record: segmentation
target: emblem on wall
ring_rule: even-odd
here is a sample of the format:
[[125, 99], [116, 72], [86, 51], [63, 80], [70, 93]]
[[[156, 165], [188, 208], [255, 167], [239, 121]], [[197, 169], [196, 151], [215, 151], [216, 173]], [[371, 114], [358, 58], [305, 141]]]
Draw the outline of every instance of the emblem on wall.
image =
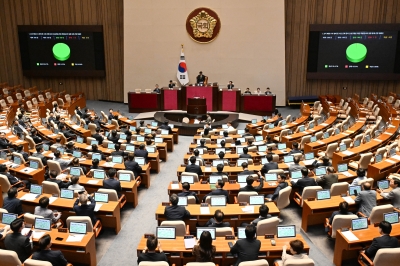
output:
[[216, 12], [208, 8], [197, 8], [188, 15], [186, 22], [186, 29], [190, 37], [195, 41], [201, 43], [208, 43], [214, 40], [218, 36], [221, 26], [221, 22]]

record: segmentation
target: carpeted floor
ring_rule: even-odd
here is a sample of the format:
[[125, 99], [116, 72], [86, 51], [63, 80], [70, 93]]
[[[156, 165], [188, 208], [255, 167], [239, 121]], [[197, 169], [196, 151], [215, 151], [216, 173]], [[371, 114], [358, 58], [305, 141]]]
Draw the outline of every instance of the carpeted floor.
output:
[[[193, 137], [179, 136], [179, 144], [175, 145], [174, 152], [168, 154], [168, 162], [161, 162], [161, 169], [160, 174], [151, 174], [151, 185], [149, 189], [141, 189], [139, 193], [139, 205], [134, 209], [130, 206], [126, 207], [121, 213], [122, 230], [116, 236], [113, 230], [105, 230], [96, 241], [98, 265], [136, 265], [137, 256], [136, 251], [138, 244], [144, 233], [154, 233], [156, 225], [155, 215], [155, 211], [158, 205], [163, 201], [168, 201], [167, 187], [172, 180], [176, 180], [176, 169], [183, 161], [183, 155], [189, 150], [187, 149]], [[322, 266], [328, 266], [332, 265], [334, 242], [327, 239], [322, 226], [312, 227], [306, 234], [300, 230], [301, 220], [301, 209], [294, 204], [292, 204], [281, 212], [282, 224], [292, 224], [296, 225], [297, 231], [301, 233], [310, 247], [310, 257], [315, 260], [315, 265]], [[90, 109], [94, 109], [98, 113], [102, 110], [108, 112], [109, 107], [119, 111], [125, 115], [131, 115], [135, 117], [139, 114], [129, 114], [127, 105], [122, 104], [97, 101], [87, 101], [87, 105]], [[291, 108], [283, 107], [279, 109], [283, 116], [290, 114], [293, 116], [299, 116], [299, 108]], [[238, 128], [241, 129], [245, 127], [245, 123], [240, 123]], [[351, 261], [348, 265], [357, 265]], [[146, 123], [151, 121], [146, 119]]]

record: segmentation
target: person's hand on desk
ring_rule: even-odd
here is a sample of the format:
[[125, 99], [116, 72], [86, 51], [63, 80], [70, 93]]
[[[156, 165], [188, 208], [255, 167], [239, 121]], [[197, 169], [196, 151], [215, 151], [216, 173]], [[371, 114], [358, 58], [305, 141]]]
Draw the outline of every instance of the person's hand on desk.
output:
[[163, 251], [161, 247], [161, 244], [159, 240], [158, 245], [158, 249], [161, 254]]

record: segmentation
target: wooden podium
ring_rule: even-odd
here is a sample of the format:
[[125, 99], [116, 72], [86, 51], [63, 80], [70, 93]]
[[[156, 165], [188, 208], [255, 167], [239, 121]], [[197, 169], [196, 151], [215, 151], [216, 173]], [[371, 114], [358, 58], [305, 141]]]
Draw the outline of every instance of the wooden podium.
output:
[[206, 99], [204, 98], [188, 98], [188, 100], [187, 113], [193, 115], [202, 115], [206, 114], [207, 110]]

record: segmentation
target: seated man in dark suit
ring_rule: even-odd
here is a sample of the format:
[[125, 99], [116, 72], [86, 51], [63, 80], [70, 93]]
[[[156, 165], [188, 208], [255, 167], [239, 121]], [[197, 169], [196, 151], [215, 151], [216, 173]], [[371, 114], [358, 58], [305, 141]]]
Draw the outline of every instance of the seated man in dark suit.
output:
[[113, 112], [113, 109], [110, 108], [109, 110], [108, 119], [109, 120], [115, 119]]
[[36, 153], [34, 153], [30, 156], [40, 158], [44, 166], [48, 165], [47, 164], [47, 158], [41, 153], [44, 152], [43, 146], [41, 145], [37, 145], [36, 148]]
[[35, 143], [35, 144], [39, 144], [43, 142], [43, 141], [41, 137], [37, 135], [37, 131], [36, 129], [32, 129], [30, 133], [31, 133], [31, 137]]
[[209, 219], [205, 225], [207, 227], [230, 227], [230, 223], [228, 222], [224, 222], [224, 213], [219, 209], [215, 211], [214, 216], [214, 217]]
[[196, 147], [196, 149], [203, 148], [207, 149], [209, 148], [205, 145], [206, 141], [205, 139], [201, 139], [200, 141], [200, 145]]
[[4, 240], [4, 244], [6, 249], [9, 250], [16, 252], [19, 259], [22, 262], [29, 258], [32, 252], [33, 243], [32, 242], [32, 233], [30, 237], [21, 234], [21, 230], [25, 228], [25, 224], [23, 219], [19, 218], [10, 223], [10, 227], [12, 231], [12, 233], [7, 234], [7, 235]]
[[65, 127], [65, 125], [60, 123], [59, 125], [59, 129], [62, 134], [63, 132], [63, 134], [68, 140], [73, 139], [77, 138], [76, 137], [76, 135], [70, 131]]
[[[331, 166], [333, 165], [330, 163], [329, 157], [325, 156], [323, 156], [319, 158], [313, 162], [312, 166], [315, 168], [317, 168], [322, 166], [326, 167]], [[322, 160], [322, 162], [319, 162], [319, 160]]]
[[244, 130], [245, 130], [245, 133], [241, 136], [243, 137], [250, 136], [254, 136], [250, 133], [249, 132], [249, 128], [246, 127]]
[[248, 149], [249, 148], [245, 147], [243, 149], [243, 154], [240, 154], [239, 158], [247, 158], [252, 159], [252, 157], [249, 153], [248, 155]]
[[125, 152], [120, 150], [120, 144], [118, 143], [114, 145], [115, 149], [115, 151], [111, 152], [111, 154], [109, 155], [114, 156], [121, 156], [125, 157], [126, 155], [126, 153]]
[[200, 155], [200, 153], [198, 149], [194, 149], [193, 154], [196, 158], [196, 160], [200, 160], [204, 165], [204, 160], [203, 159]]
[[118, 137], [117, 132], [116, 130], [112, 130], [110, 135], [107, 138], [107, 139], [115, 144], [117, 144], [119, 140], [119, 135]]
[[292, 144], [292, 149], [288, 154], [288, 155], [292, 155], [298, 153], [302, 154], [301, 153], [303, 152], [299, 149], [299, 143], [295, 142]]
[[12, 144], [8, 139], [7, 141], [6, 134], [3, 132], [1, 132], [0, 135], [0, 149], [4, 149], [11, 148]]
[[[138, 265], [143, 261], [151, 261], [155, 262], [162, 261], [168, 262], [168, 258], [167, 257], [163, 252], [162, 247], [161, 249], [161, 244], [158, 240], [156, 236], [149, 236], [147, 239], [146, 246], [145, 250], [142, 251], [144, 252], [138, 255], [137, 263]], [[158, 252], [156, 252], [157, 247], [158, 248]]]
[[127, 160], [124, 162], [125, 166], [125, 170], [128, 170], [133, 172], [135, 176], [135, 178], [139, 176], [142, 170], [142, 168], [138, 163], [134, 161], [134, 153], [132, 152], [131, 151], [128, 155]]
[[23, 213], [22, 206], [20, 199], [17, 198], [18, 192], [17, 188], [16, 187], [12, 187], [8, 190], [7, 194], [8, 196], [4, 198], [3, 204], [2, 208], [8, 211], [8, 213], [13, 213], [19, 215]]
[[179, 198], [176, 194], [172, 194], [170, 197], [171, 206], [167, 206], [165, 207], [164, 214], [167, 220], [182, 220], [190, 218], [190, 212], [185, 209], [185, 207], [177, 205], [179, 200]]
[[202, 202], [205, 202], [206, 198], [210, 196], [215, 196], [224, 195], [226, 198], [226, 202], [229, 203], [229, 196], [228, 191], [224, 190], [223, 188], [225, 184], [225, 182], [223, 180], [219, 179], [216, 184], [216, 189], [211, 191], [210, 193], [205, 196], [204, 197]]
[[190, 161], [190, 165], [187, 165], [185, 169], [185, 173], [186, 172], [196, 173], [198, 176], [202, 176], [203, 174], [201, 167], [195, 164], [196, 162], [196, 158], [195, 156], [191, 156], [189, 160]]
[[[94, 210], [96, 205], [96, 202], [94, 198], [87, 194], [86, 190], [85, 192], [80, 193], [74, 204], [73, 209], [75, 212], [77, 216], [89, 216], [93, 225], [94, 226], [97, 221]], [[91, 204], [87, 204], [89, 199], [90, 203]]]
[[[13, 185], [21, 181], [25, 184], [26, 188], [30, 189], [30, 181], [23, 179], [25, 180], [20, 180], [20, 179], [10, 174], [7, 165], [3, 164], [0, 164], [0, 174], [4, 175], [7, 177], [10, 184]], [[17, 185], [15, 186], [17, 187], [23, 187], [23, 184], [21, 183]]]
[[136, 149], [134, 152], [134, 156], [137, 157], [142, 157], [144, 158], [146, 163], [148, 162], [148, 152], [145, 148], [145, 145], [144, 144], [140, 144], [139, 147], [139, 149]]
[[168, 130], [169, 134], [172, 134], [172, 130], [170, 126], [169, 125], [168, 126], [169, 122], [167, 119], [160, 127], [159, 125], [159, 129], [164, 129]]
[[257, 260], [261, 245], [261, 241], [255, 238], [256, 231], [256, 227], [251, 224], [246, 226], [245, 232], [246, 238], [237, 240], [233, 247], [229, 250], [232, 255], [237, 255], [238, 259], [234, 265], [237, 266], [242, 262], [245, 261], [250, 261]]
[[205, 76], [204, 76], [202, 71], [200, 71], [198, 76], [196, 78], [196, 83], [199, 84], [203, 84], [205, 81]]
[[273, 161], [273, 157], [272, 154], [267, 154], [266, 157], [268, 161], [268, 163], [265, 163], [262, 168], [261, 171], [262, 174], [265, 174], [269, 172], [269, 170], [274, 170], [279, 169], [278, 165], [277, 163]]
[[[329, 224], [332, 225], [333, 220], [336, 215], [352, 215], [353, 213], [348, 211], [349, 207], [349, 204], [345, 201], [344, 201], [339, 204], [339, 211], [334, 211], [331, 215], [329, 219]], [[327, 233], [329, 229], [329, 227], [325, 227], [326, 231]]]
[[213, 172], [212, 171], [211, 176], [219, 176], [224, 175], [228, 177], [228, 174], [225, 172], [223, 172], [224, 166], [224, 164], [220, 164], [222, 163], [219, 164], [216, 166], [217, 172]]
[[102, 128], [98, 127], [96, 129], [96, 133], [91, 136], [94, 138], [98, 141], [99, 145], [102, 145], [104, 138], [100, 133], [101, 129]]
[[112, 168], [108, 170], [108, 178], [103, 181], [103, 188], [108, 189], [112, 189], [116, 191], [118, 195], [119, 198], [120, 196], [121, 188], [121, 184], [119, 180], [115, 178], [117, 173], [116, 169]]
[[159, 93], [157, 94], [161, 93], [161, 89], [160, 89], [158, 84], [156, 84], [154, 89], [153, 90], [154, 93]]
[[93, 159], [92, 162], [92, 167], [91, 165], [90, 170], [94, 169], [95, 170], [103, 170], [103, 168], [99, 166], [100, 161], [96, 158], [97, 159]]
[[57, 179], [58, 174], [55, 170], [51, 170], [49, 174], [49, 178], [45, 181], [48, 181], [53, 182], [57, 184], [60, 190], [63, 188], [68, 188], [69, 184], [70, 185], [72, 184], [68, 181], [69, 182], [64, 182], [61, 180]]
[[339, 175], [335, 174], [335, 169], [331, 166], [329, 167], [327, 167], [327, 174], [321, 177], [316, 180], [318, 184], [319, 185], [324, 189], [330, 189], [332, 185], [338, 182], [338, 176]]
[[257, 227], [258, 222], [272, 217], [269, 213], [269, 207], [267, 205], [263, 204], [264, 205], [260, 205], [259, 210], [259, 214], [260, 214], [259, 218], [257, 218], [250, 223]]
[[285, 174], [278, 174], [277, 179], [278, 186], [275, 189], [274, 193], [272, 194], [268, 194], [266, 197], [267, 200], [270, 201], [275, 201], [278, 199], [280, 190], [286, 188], [288, 185], [286, 181], [287, 178]]
[[262, 174], [259, 172], [257, 172], [258, 175], [260, 179], [260, 184], [256, 187], [252, 186], [253, 182], [254, 184], [254, 179], [250, 174], [246, 179], [246, 181], [247, 185], [239, 189], [239, 192], [244, 191], [254, 191], [259, 192], [263, 187], [264, 177], [260, 175]]
[[388, 222], [387, 221], [383, 221], [379, 223], [379, 229], [378, 229], [381, 236], [379, 237], [374, 238], [370, 246], [370, 247], [365, 250], [365, 254], [372, 260], [373, 260], [378, 250], [382, 248], [397, 248], [398, 246], [398, 241], [396, 237], [391, 237], [390, 234], [392, 229], [392, 225]]
[[309, 172], [309, 170], [305, 167], [301, 169], [302, 176], [304, 176], [300, 179], [296, 181], [298, 182], [291, 181], [293, 188], [298, 188], [299, 190], [299, 194], [301, 195], [303, 191], [304, 188], [308, 186], [316, 186], [318, 185], [314, 178], [308, 176]]
[[51, 250], [51, 248], [50, 248], [52, 244], [51, 240], [51, 236], [49, 234], [45, 234], [38, 240], [39, 250], [33, 253], [32, 258], [32, 259], [37, 260], [50, 262], [53, 266], [65, 266], [69, 263], [67, 261], [60, 250]]
[[238, 174], [239, 175], [252, 175], [256, 173], [253, 171], [249, 171], [248, 168], [248, 164], [247, 162], [243, 162], [241, 165], [241, 166], [243, 170], [243, 171]]
[[274, 125], [276, 128], [278, 126], [279, 122], [283, 120], [282, 114], [280, 113], [277, 114], [278, 118], [275, 122]]
[[74, 148], [74, 142], [71, 141], [67, 143], [66, 146], [65, 153], [71, 154], [72, 155], [75, 149]]
[[190, 184], [188, 182], [184, 182], [182, 185], [182, 192], [178, 193], [177, 195], [181, 197], [195, 196], [194, 197], [196, 201], [196, 204], [200, 203], [199, 202], [199, 201], [198, 197], [196, 193], [192, 191], [190, 191]]
[[14, 152], [21, 154], [26, 162], [28, 161], [29, 154], [28, 153], [24, 151], [24, 146], [20, 144], [21, 145], [19, 145], [16, 147], [16, 151]]

